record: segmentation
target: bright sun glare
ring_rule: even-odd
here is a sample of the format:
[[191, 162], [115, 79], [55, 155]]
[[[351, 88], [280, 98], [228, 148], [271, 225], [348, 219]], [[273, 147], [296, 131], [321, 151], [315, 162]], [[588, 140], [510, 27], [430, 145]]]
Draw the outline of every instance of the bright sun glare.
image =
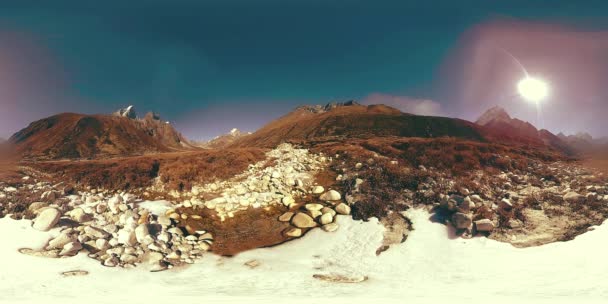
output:
[[543, 99], [547, 96], [549, 92], [548, 85], [543, 81], [535, 78], [529, 77], [523, 78], [525, 79], [520, 80], [517, 86], [519, 94], [525, 99], [529, 101], [537, 103]]

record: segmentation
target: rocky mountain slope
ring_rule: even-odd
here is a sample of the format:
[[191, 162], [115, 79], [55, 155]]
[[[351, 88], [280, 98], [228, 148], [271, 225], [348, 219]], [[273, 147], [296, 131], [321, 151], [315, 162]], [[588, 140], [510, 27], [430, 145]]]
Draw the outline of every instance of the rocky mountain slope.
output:
[[9, 141], [24, 158], [49, 159], [78, 158], [88, 158], [100, 156], [119, 156], [180, 150], [193, 148], [186, 139], [169, 124], [160, 120], [159, 116], [151, 113], [140, 119], [136, 119], [134, 108], [130, 107], [111, 115], [90, 115], [70, 113], [63, 113], [36, 121], [12, 136]]
[[364, 106], [351, 101], [345, 103], [322, 106], [306, 106], [300, 107], [280, 118], [271, 122], [249, 136], [244, 137], [236, 141], [232, 146], [239, 147], [273, 147], [283, 142], [304, 143], [314, 141], [339, 140], [349, 138], [363, 138], [392, 136], [405, 137], [420, 137], [429, 138], [449, 136], [474, 140], [484, 140], [482, 135], [475, 124], [464, 120], [442, 117], [419, 116], [404, 113], [394, 108], [383, 105], [374, 105]]
[[475, 123], [482, 127], [481, 130], [484, 136], [488, 141], [506, 144], [520, 144], [538, 147], [545, 147], [570, 155], [576, 154], [574, 150], [569, 144], [565, 142], [557, 136], [545, 129], [539, 130], [528, 122], [523, 121], [516, 118], [512, 118], [503, 108], [497, 106], [487, 110]]

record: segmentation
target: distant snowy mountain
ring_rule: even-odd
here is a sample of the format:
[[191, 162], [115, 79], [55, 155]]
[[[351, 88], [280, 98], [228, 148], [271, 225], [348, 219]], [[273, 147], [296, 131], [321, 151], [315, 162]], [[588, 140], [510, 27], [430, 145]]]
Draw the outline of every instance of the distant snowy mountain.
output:
[[206, 142], [198, 143], [197, 146], [205, 148], [224, 148], [230, 145], [239, 139], [243, 138], [243, 137], [251, 134], [251, 132], [245, 133], [241, 132], [238, 128], [234, 128], [226, 134], [220, 135]]

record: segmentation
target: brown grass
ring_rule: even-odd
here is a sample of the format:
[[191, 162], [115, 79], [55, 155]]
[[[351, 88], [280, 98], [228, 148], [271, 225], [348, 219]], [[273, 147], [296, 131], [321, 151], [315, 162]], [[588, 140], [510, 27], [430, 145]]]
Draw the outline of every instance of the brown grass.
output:
[[[363, 167], [357, 171], [358, 176], [366, 181], [358, 189], [362, 199], [352, 206], [353, 217], [357, 219], [366, 219], [370, 217], [384, 217], [391, 211], [401, 211], [407, 209], [406, 200], [411, 201], [415, 204], [430, 205], [439, 201], [439, 193], [448, 193], [448, 185], [437, 185], [432, 187], [441, 191], [424, 193], [417, 192], [421, 187], [425, 187], [430, 178], [440, 174], [456, 182], [456, 189], [466, 188], [471, 191], [479, 191], [479, 187], [487, 182], [475, 183], [471, 175], [477, 170], [484, 170], [490, 174], [497, 174], [501, 171], [529, 170], [534, 161], [554, 161], [564, 159], [559, 154], [522, 147], [516, 147], [451, 138], [428, 139], [422, 138], [394, 138], [355, 139], [344, 142], [326, 142], [318, 143], [312, 147], [314, 152], [323, 152], [331, 156], [341, 154], [339, 161], [335, 162], [331, 169], [339, 173], [343, 167], [352, 172], [357, 162], [363, 163]], [[350, 193], [354, 185], [353, 178], [342, 182], [338, 185], [344, 193]], [[516, 209], [510, 217], [523, 218], [523, 214]], [[395, 160], [399, 164], [390, 164]], [[551, 172], [546, 172], [545, 175], [549, 176]], [[410, 192], [411, 196], [405, 194]]]
[[150, 186], [155, 178], [160, 176], [161, 180], [168, 189], [189, 190], [193, 183], [203, 183], [210, 182], [216, 179], [224, 179], [229, 178], [246, 170], [249, 165], [265, 158], [264, 149], [245, 149], [209, 150], [191, 152], [167, 153], [133, 157], [129, 157], [99, 160], [81, 161], [56, 161], [29, 163], [26, 164], [47, 173], [51, 173], [55, 178], [69, 181], [77, 185], [116, 190], [126, 190]]

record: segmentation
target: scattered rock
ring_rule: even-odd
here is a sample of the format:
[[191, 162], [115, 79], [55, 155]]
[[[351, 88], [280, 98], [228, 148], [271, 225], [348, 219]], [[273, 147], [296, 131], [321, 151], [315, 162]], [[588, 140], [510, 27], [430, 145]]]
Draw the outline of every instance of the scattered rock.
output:
[[351, 207], [344, 203], [340, 203], [335, 207], [335, 211], [339, 214], [345, 215], [349, 215], [351, 212]]
[[452, 222], [456, 229], [465, 229], [471, 226], [472, 222], [472, 220], [470, 216], [466, 214], [459, 212], [457, 212], [452, 215]]
[[71, 241], [63, 246], [63, 248], [59, 254], [61, 256], [73, 256], [75, 255], [83, 248], [81, 243], [77, 241]]
[[336, 223], [330, 223], [328, 224], [324, 225], [323, 224], [322, 229], [327, 232], [332, 232], [336, 231], [339, 227], [340, 226]]
[[279, 216], [278, 220], [282, 222], [289, 222], [292, 218], [294, 215], [294, 213], [292, 212], [287, 212]]
[[334, 190], [329, 190], [331, 191], [326, 192], [319, 197], [319, 199], [326, 201], [337, 201], [341, 199], [341, 194], [338, 192]]
[[481, 219], [483, 220], [478, 220], [474, 222], [475, 224], [476, 230], [482, 232], [491, 232], [495, 227], [492, 221], [488, 219]]
[[563, 196], [563, 200], [567, 202], [574, 203], [580, 203], [584, 201], [585, 197], [582, 195], [573, 191], [572, 191], [570, 192], [569, 192]]
[[292, 219], [291, 221], [293, 225], [299, 228], [309, 228], [316, 227], [316, 224], [313, 218], [308, 215], [304, 213], [297, 213]]
[[333, 222], [333, 216], [329, 213], [325, 213], [319, 218], [319, 222], [321, 225], [325, 225]]
[[299, 228], [289, 228], [285, 231], [285, 235], [291, 237], [300, 237], [302, 234], [302, 230]]
[[40, 212], [40, 213], [35, 220], [33, 226], [34, 229], [42, 231], [48, 231], [57, 224], [61, 216], [61, 212], [55, 208], [47, 208]]
[[259, 267], [262, 264], [257, 260], [249, 260], [251, 261], [247, 261], [244, 265], [245, 265], [252, 269]]
[[312, 193], [315, 194], [320, 194], [324, 192], [325, 191], [324, 187], [320, 186], [315, 186], [314, 188], [313, 186]]

